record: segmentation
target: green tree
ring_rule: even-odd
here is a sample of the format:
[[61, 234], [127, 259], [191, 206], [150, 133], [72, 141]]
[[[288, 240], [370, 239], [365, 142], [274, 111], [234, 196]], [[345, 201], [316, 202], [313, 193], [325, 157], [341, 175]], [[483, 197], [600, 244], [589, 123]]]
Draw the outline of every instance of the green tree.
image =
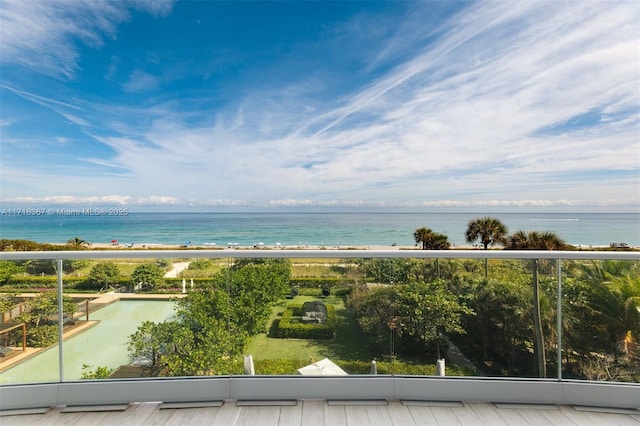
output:
[[0, 284], [6, 284], [12, 276], [24, 271], [24, 268], [19, 266], [16, 262], [12, 261], [0, 261]]
[[[484, 250], [488, 249], [489, 245], [493, 246], [497, 244], [505, 244], [506, 242], [507, 228], [499, 219], [490, 217], [483, 217], [471, 220], [468, 224], [465, 236], [467, 242], [472, 243], [479, 239], [483, 246]], [[485, 279], [488, 279], [488, 259], [484, 258], [485, 268]]]
[[507, 238], [507, 242], [506, 249], [513, 250], [565, 250], [569, 248], [568, 244], [555, 233], [550, 231], [532, 231], [528, 232], [521, 230], [519, 230]]
[[[56, 342], [58, 337], [56, 324], [58, 320], [58, 296], [56, 291], [48, 291], [42, 293], [38, 296], [32, 298], [27, 301], [24, 311], [17, 319], [27, 324], [27, 345], [37, 347], [47, 346]], [[69, 296], [63, 296], [63, 315], [71, 317], [77, 311], [77, 305]]]
[[167, 376], [229, 374], [235, 358], [244, 350], [248, 337], [266, 330], [266, 323], [273, 305], [283, 297], [289, 288], [290, 265], [287, 260], [274, 259], [257, 262], [243, 262], [245, 266], [228, 268], [216, 274], [212, 288], [189, 292], [186, 297], [176, 300], [176, 321], [157, 324], [145, 322], [129, 339], [129, 350], [132, 356], [148, 359], [155, 372]]
[[11, 310], [18, 303], [17, 294], [0, 294], [0, 318], [2, 318], [2, 314]]
[[474, 315], [471, 310], [459, 302], [456, 296], [448, 290], [443, 280], [437, 280], [431, 283], [415, 282], [397, 286], [381, 286], [373, 288], [357, 287], [349, 298], [349, 305], [354, 309], [359, 326], [373, 344], [371, 350], [383, 352], [389, 347], [392, 354], [399, 353], [408, 354], [422, 353], [429, 344], [436, 343], [436, 353], [439, 358], [440, 347], [443, 333], [465, 333], [461, 321], [462, 315]]
[[[58, 316], [58, 296], [56, 291], [46, 291], [35, 297], [28, 299], [23, 313], [19, 318], [30, 325], [37, 326], [44, 323], [53, 322], [57, 322]], [[77, 305], [69, 296], [63, 296], [63, 315], [72, 316], [77, 310]]]
[[364, 269], [366, 275], [372, 278], [378, 283], [383, 283], [387, 284], [394, 283], [405, 283], [409, 281], [411, 270], [412, 272], [412, 263], [406, 259], [376, 258], [372, 259], [364, 259], [356, 262]]
[[460, 303], [455, 295], [448, 290], [444, 282], [438, 280], [431, 283], [419, 282], [400, 287], [396, 296], [397, 300], [397, 319], [401, 328], [401, 332], [417, 338], [426, 344], [436, 342], [437, 355], [439, 359], [443, 333], [465, 334], [461, 321], [462, 315], [474, 315], [473, 311]]
[[417, 244], [421, 244], [423, 250], [445, 250], [449, 249], [450, 245], [448, 238], [445, 234], [435, 233], [429, 228], [423, 227], [417, 229], [414, 233], [414, 238]]
[[80, 238], [80, 237], [77, 237], [70, 239], [67, 241], [67, 245], [71, 246], [72, 248], [77, 249], [85, 248], [89, 243], [83, 239]]
[[131, 280], [134, 285], [141, 284], [143, 290], [150, 290], [163, 281], [164, 271], [155, 263], [146, 263], [137, 266], [131, 275]]
[[82, 380], [97, 379], [108, 379], [113, 372], [113, 369], [109, 369], [108, 367], [104, 366], [100, 366], [93, 370], [90, 369], [94, 366], [86, 364], [83, 364], [81, 378]]
[[117, 264], [109, 262], [102, 262], [93, 266], [88, 275], [88, 280], [93, 289], [101, 289], [106, 290], [110, 287], [118, 283], [120, 279], [120, 271]]
[[[521, 230], [508, 237], [508, 243], [506, 248], [512, 250], [562, 250], [567, 248], [567, 244], [554, 232], [546, 231], [542, 232], [536, 231], [527, 232]], [[531, 263], [534, 312], [534, 351], [537, 361], [537, 370], [540, 377], [546, 377], [546, 361], [544, 339], [541, 315], [540, 300], [539, 267], [539, 259], [533, 259]]]
[[484, 249], [487, 250], [490, 245], [493, 246], [497, 244], [506, 244], [507, 228], [499, 219], [490, 217], [483, 217], [471, 220], [468, 224], [465, 236], [467, 242], [472, 243], [479, 239], [482, 244]]
[[631, 366], [636, 367], [640, 365], [640, 351], [638, 345], [638, 336], [640, 336], [640, 273], [632, 267], [632, 262], [604, 260], [581, 265], [579, 278], [584, 279], [588, 286], [587, 299], [586, 305], [595, 319], [593, 326], [600, 336], [605, 336], [608, 346], [604, 349], [609, 353], [621, 352]]
[[49, 260], [29, 260], [25, 262], [25, 264], [27, 273], [33, 275], [56, 275], [56, 265], [55, 261]]

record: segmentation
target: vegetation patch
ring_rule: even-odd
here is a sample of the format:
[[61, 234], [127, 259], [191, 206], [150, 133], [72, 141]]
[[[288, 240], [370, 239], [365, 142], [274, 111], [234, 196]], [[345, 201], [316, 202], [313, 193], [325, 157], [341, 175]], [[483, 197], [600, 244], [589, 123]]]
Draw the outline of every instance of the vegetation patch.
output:
[[297, 304], [292, 304], [287, 307], [279, 320], [275, 320], [272, 329], [273, 336], [279, 338], [319, 339], [332, 339], [335, 334], [335, 324], [336, 320], [335, 307], [332, 305], [324, 305], [327, 312], [326, 322], [322, 323], [317, 323], [303, 322], [305, 317], [303, 310], [303, 305]]

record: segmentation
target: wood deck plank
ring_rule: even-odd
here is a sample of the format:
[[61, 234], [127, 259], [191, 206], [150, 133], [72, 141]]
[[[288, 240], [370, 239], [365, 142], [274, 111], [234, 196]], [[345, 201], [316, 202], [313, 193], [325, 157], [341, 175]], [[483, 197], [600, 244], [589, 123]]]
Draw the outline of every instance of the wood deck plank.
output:
[[589, 411], [579, 411], [572, 407], [561, 407], [561, 413], [567, 418], [568, 418], [576, 424], [583, 425], [601, 425], [605, 424], [610, 425], [631, 425], [638, 426], [633, 417], [629, 415], [617, 414]]
[[388, 405], [374, 405], [372, 406], [367, 406], [366, 411], [369, 421], [368, 425], [375, 426], [389, 426], [393, 424], [391, 417], [389, 413]]
[[[538, 410], [534, 408], [518, 408], [517, 410], [519, 414], [523, 417], [528, 424], [535, 425], [541, 425], [554, 424], [543, 414], [548, 410]], [[552, 410], [552, 416], [560, 416], [561, 414], [556, 410]]]
[[412, 426], [416, 425], [414, 420], [408, 407], [404, 406], [400, 401], [390, 401], [388, 407], [387, 407], [392, 426]]
[[499, 425], [507, 425], [508, 423], [504, 421], [504, 420], [496, 410], [496, 408], [492, 404], [485, 402], [469, 402], [464, 405], [471, 410], [480, 420], [482, 424]]
[[437, 424], [436, 418], [428, 406], [406, 406], [408, 409], [414, 421], [415, 425], [419, 426], [426, 425], [432, 425]]
[[210, 423], [211, 426], [227, 426], [234, 425], [239, 414], [240, 407], [236, 407], [234, 403], [227, 401], [220, 407], [213, 411], [214, 415]]
[[324, 426], [348, 426], [345, 410], [345, 406], [341, 405], [330, 405], [324, 402]]
[[[456, 425], [460, 425], [462, 424], [458, 417], [454, 412], [452, 407], [446, 407], [432, 406], [427, 408], [429, 409], [435, 419], [435, 424]], [[460, 410], [465, 410], [468, 408], [461, 407]]]
[[474, 425], [493, 425], [497, 424], [520, 425], [567, 425], [574, 426], [591, 425], [640, 426], [640, 417], [632, 412], [628, 414], [593, 411], [579, 411], [569, 406], [560, 406], [556, 409], [543, 409], [532, 407], [499, 408], [489, 403], [467, 403], [462, 407], [419, 405], [404, 405], [399, 401], [393, 401], [386, 405], [330, 405], [324, 400], [305, 400], [294, 406], [238, 406], [233, 402], [227, 402], [221, 407], [206, 407], [159, 409], [159, 403], [133, 403], [126, 411], [61, 413], [61, 407], [55, 407], [42, 414], [31, 414], [0, 417], [0, 424], [8, 426], [104, 425], [109, 426], [118, 424], [137, 425], [240, 426], [313, 426], [317, 425], [338, 426], [376, 426], [451, 425], [455, 424]]
[[174, 416], [179, 414], [179, 410], [175, 409], [163, 410], [157, 409], [145, 420], [144, 425], [147, 426], [163, 426], [167, 425], [172, 424], [172, 420]]
[[[195, 409], [191, 408], [186, 408], [184, 409], [164, 409], [162, 410], [158, 409], [157, 412], [171, 412], [172, 414], [170, 417], [166, 418], [166, 423], [162, 424], [168, 426], [173, 426], [190, 425], [197, 421], [195, 418], [196, 417], [196, 413]], [[208, 419], [206, 423], [207, 425], [211, 422]], [[154, 416], [149, 418], [156, 418]]]
[[127, 426], [142, 426], [146, 421], [156, 410], [159, 406], [161, 402], [142, 402], [136, 403], [130, 405], [128, 409], [123, 412], [128, 415], [126, 417], [126, 422]]
[[233, 426], [253, 426], [258, 425], [258, 406], [236, 406], [236, 409], [239, 410], [239, 414]]
[[279, 426], [280, 414], [283, 406], [259, 406], [257, 411], [258, 419], [257, 425], [263, 426], [268, 426], [272, 425], [275, 426]]
[[[466, 403], [461, 407], [446, 407], [452, 411], [455, 416], [458, 420], [459, 424], [466, 425], [474, 425], [489, 424], [484, 422]], [[441, 407], [430, 407], [430, 409], [439, 408]]]
[[302, 426], [302, 408], [303, 406], [302, 401], [299, 401], [297, 405], [293, 406], [282, 406], [280, 411], [279, 426]]
[[319, 400], [304, 400], [302, 409], [302, 424], [306, 426], [324, 426], [324, 411], [325, 401]]
[[501, 408], [493, 406], [495, 411], [506, 424], [512, 426], [529, 425], [529, 421], [528, 423], [523, 416], [519, 413], [519, 409], [515, 408]]
[[191, 408], [194, 412], [193, 421], [189, 426], [207, 426], [211, 425], [212, 421], [216, 416], [218, 411], [221, 410], [221, 407], [203, 407]]
[[344, 405], [347, 423], [350, 426], [365, 425], [369, 424], [369, 418], [367, 412], [367, 407], [362, 405]]

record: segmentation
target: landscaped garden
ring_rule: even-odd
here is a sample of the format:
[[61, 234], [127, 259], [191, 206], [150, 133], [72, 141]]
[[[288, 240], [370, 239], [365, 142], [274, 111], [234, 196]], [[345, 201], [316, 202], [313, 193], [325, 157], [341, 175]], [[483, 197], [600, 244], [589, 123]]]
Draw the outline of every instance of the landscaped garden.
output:
[[[372, 360], [376, 359], [378, 373], [409, 374], [434, 374], [436, 359], [447, 358], [447, 374], [470, 374], [525, 377], [551, 377], [560, 358], [564, 377], [629, 381], [640, 381], [640, 328], [640, 266], [637, 262], [564, 260], [560, 272], [554, 262], [545, 260], [417, 259], [222, 259], [174, 259], [191, 264], [175, 278], [164, 277], [172, 264], [172, 260], [64, 261], [64, 292], [87, 291], [95, 294], [111, 289], [152, 293], [183, 294], [183, 280], [190, 281], [183, 297], [176, 301], [176, 320], [159, 323], [145, 323], [128, 339], [131, 358], [147, 358], [152, 375], [195, 375], [243, 374], [243, 355], [253, 355], [256, 374], [295, 374], [297, 369], [327, 357], [350, 374], [369, 374]], [[19, 304], [25, 305], [21, 319], [28, 323], [29, 345], [49, 345], [55, 338], [52, 317], [57, 311], [57, 303], [53, 297], [33, 298], [18, 296], [18, 292], [48, 293], [57, 285], [52, 261], [4, 261], [0, 263], [0, 302], [4, 313]], [[557, 357], [557, 286], [559, 274], [563, 285], [562, 314], [563, 352]], [[320, 301], [327, 307], [325, 323], [300, 311], [306, 302]], [[475, 369], [457, 370], [449, 354], [452, 342], [471, 362]]]

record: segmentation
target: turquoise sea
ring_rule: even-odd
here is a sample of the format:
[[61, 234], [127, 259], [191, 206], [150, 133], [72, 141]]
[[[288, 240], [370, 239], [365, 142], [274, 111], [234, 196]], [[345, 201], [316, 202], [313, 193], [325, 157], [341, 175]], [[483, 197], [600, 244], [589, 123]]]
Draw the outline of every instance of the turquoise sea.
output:
[[361, 246], [386, 245], [413, 246], [413, 230], [423, 226], [445, 234], [454, 245], [468, 245], [463, 238], [467, 223], [473, 218], [487, 216], [499, 218], [508, 228], [510, 233], [519, 230], [553, 231], [570, 244], [586, 246], [607, 245], [611, 242], [625, 242], [634, 246], [640, 246], [640, 215], [633, 213], [375, 213], [130, 213], [118, 216], [98, 215], [0, 215], [0, 239], [24, 239], [42, 242], [61, 243], [76, 237], [95, 243], [107, 243], [117, 239], [120, 243], [151, 244], [183, 244], [190, 241], [192, 245], [213, 244], [224, 246], [231, 242], [244, 246], [251, 246], [257, 243], [268, 245], [282, 244], [288, 246]]

